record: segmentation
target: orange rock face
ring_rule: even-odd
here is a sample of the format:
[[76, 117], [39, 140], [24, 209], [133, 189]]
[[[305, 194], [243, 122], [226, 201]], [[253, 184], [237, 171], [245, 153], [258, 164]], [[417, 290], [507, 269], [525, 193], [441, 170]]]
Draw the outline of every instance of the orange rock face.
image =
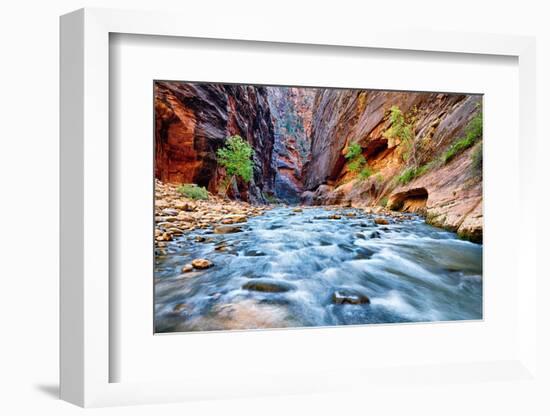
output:
[[[464, 135], [470, 122], [481, 110], [481, 95], [393, 92], [383, 91], [259, 86], [158, 81], [155, 85], [155, 177], [161, 181], [171, 183], [195, 183], [216, 194], [224, 178], [224, 169], [217, 165], [216, 153], [224, 144], [227, 137], [237, 134], [246, 139], [254, 149], [252, 179], [248, 184], [240, 181], [227, 192], [231, 198], [254, 202], [265, 202], [272, 197], [289, 202], [302, 202], [308, 204], [338, 204], [362, 207], [387, 204], [392, 209], [423, 214], [430, 223], [455, 231], [464, 237], [481, 242], [483, 226], [481, 170], [473, 167], [474, 153], [479, 152], [482, 139], [476, 138], [478, 145], [461, 150], [447, 162], [443, 162], [443, 154]], [[392, 106], [397, 107], [412, 130], [413, 142], [388, 133], [392, 126], [390, 115]], [[359, 144], [368, 172], [359, 178], [358, 171], [352, 171], [344, 155], [352, 144]], [[422, 170], [402, 180], [411, 168]]]
[[[306, 203], [363, 206], [375, 205], [387, 200], [389, 208], [426, 214], [428, 222], [457, 232], [466, 238], [481, 242], [483, 225], [482, 204], [482, 183], [481, 174], [472, 168], [473, 147], [459, 154], [447, 164], [441, 161], [442, 154], [458, 139], [463, 136], [470, 120], [480, 111], [481, 97], [456, 94], [416, 93], [339, 90], [320, 90], [315, 97], [313, 115], [311, 160], [305, 168], [305, 189], [302, 200]], [[429, 166], [425, 173], [404, 185], [397, 179], [411, 164], [411, 156], [406, 154], [405, 145], [398, 139], [389, 138], [384, 134], [391, 126], [389, 115], [392, 106], [397, 106], [414, 127], [415, 146], [414, 155], [416, 167]], [[357, 174], [348, 170], [344, 156], [347, 148], [352, 143], [358, 143], [372, 175], [365, 180], [358, 180]]]
[[223, 170], [218, 167], [216, 159], [216, 150], [223, 146], [227, 137], [237, 134], [247, 140], [255, 150], [253, 179], [248, 183], [238, 182], [237, 186], [229, 190], [230, 196], [253, 202], [263, 202], [265, 194], [272, 193], [275, 171], [272, 165], [274, 138], [273, 126], [267, 100], [267, 91], [263, 87], [231, 85], [156, 81], [155, 86], [155, 177], [163, 182], [174, 183], [194, 183], [206, 187], [212, 192], [217, 192], [223, 177]]

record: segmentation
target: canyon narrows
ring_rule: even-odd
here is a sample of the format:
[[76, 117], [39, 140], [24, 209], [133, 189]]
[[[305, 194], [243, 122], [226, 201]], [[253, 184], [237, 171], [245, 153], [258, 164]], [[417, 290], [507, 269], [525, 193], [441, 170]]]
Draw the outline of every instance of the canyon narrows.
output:
[[[155, 81], [155, 303], [157, 332], [466, 319], [481, 318], [481, 265], [483, 229], [482, 196], [482, 99], [481, 95], [199, 83]], [[236, 162], [222, 158], [230, 154]]]

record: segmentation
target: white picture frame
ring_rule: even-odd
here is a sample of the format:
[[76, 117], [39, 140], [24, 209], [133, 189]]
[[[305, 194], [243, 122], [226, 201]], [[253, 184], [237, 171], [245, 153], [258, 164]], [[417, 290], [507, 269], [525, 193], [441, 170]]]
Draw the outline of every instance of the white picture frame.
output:
[[[534, 204], [535, 184], [528, 179], [534, 176], [536, 154], [535, 115], [535, 40], [529, 37], [462, 33], [436, 33], [432, 32], [354, 28], [331, 33], [313, 25], [306, 29], [289, 27], [283, 32], [278, 25], [266, 23], [239, 33], [232, 24], [221, 19], [207, 27], [192, 19], [184, 19], [176, 14], [100, 9], [82, 9], [61, 17], [61, 340], [61, 398], [83, 407], [164, 402], [211, 398], [331, 391], [380, 383], [392, 383], [395, 379], [427, 383], [456, 381], [478, 383], [486, 379], [538, 383], [536, 354], [537, 342], [537, 323], [536, 284], [542, 273], [536, 267], [536, 226], [534, 217], [526, 214]], [[155, 36], [213, 39], [254, 42], [277, 42], [282, 44], [327, 45], [343, 48], [347, 47], [392, 50], [427, 51], [444, 54], [500, 55], [518, 58], [519, 72], [519, 139], [531, 145], [519, 148], [520, 179], [520, 231], [518, 235], [518, 264], [512, 266], [523, 272], [517, 295], [517, 353], [505, 360], [464, 363], [419, 364], [414, 369], [370, 368], [368, 377], [341, 382], [346, 368], [325, 371], [326, 377], [319, 377], [318, 373], [293, 373], [288, 371], [260, 380], [240, 381], [229, 385], [223, 377], [217, 382], [207, 378], [176, 381], [126, 382], [111, 382], [109, 367], [116, 358], [110, 349], [110, 289], [109, 229], [110, 225], [109, 92], [109, 36], [116, 33]], [[476, 372], [483, 372], [483, 377], [475, 376]]]

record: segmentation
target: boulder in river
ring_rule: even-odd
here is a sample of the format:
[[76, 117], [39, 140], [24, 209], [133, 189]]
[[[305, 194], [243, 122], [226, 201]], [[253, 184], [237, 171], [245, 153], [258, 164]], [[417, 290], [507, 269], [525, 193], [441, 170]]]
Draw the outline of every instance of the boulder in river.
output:
[[180, 313], [184, 311], [187, 311], [188, 307], [185, 303], [177, 303], [173, 308], [173, 312], [178, 313]]
[[241, 232], [242, 230], [240, 227], [231, 225], [222, 225], [214, 228], [214, 233], [217, 234], [224, 234]]
[[355, 290], [347, 289], [341, 289], [334, 292], [332, 296], [332, 302], [335, 304], [351, 304], [355, 305], [364, 304], [369, 304], [370, 300], [367, 295]]
[[303, 210], [302, 208], [294, 208], [292, 211], [296, 213], [300, 213], [304, 211]]
[[192, 264], [186, 264], [181, 268], [182, 273], [187, 273], [191, 272], [194, 268]]
[[209, 268], [213, 266], [213, 264], [210, 260], [204, 259], [194, 259], [191, 264], [192, 264], [193, 267], [197, 269], [205, 269]]
[[280, 281], [255, 279], [246, 283], [242, 287], [243, 289], [261, 292], [268, 292], [275, 293], [286, 292], [295, 288], [289, 283]]
[[378, 217], [374, 220], [376, 224], [381, 225], [388, 225], [389, 223], [390, 222], [386, 219], [381, 217]]

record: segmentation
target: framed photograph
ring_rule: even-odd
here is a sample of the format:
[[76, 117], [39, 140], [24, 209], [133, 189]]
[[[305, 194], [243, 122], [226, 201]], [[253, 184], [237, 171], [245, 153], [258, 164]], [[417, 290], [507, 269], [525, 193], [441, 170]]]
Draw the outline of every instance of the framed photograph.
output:
[[[228, 21], [207, 28], [174, 14], [85, 9], [61, 17], [61, 398], [81, 406], [94, 406], [371, 389], [399, 381], [402, 388], [419, 383], [536, 383], [536, 227], [528, 213], [534, 193], [529, 179], [535, 160], [535, 105], [535, 40], [524, 37], [373, 29], [358, 31], [353, 28], [330, 35], [314, 25], [282, 32], [268, 23], [236, 35]], [[516, 239], [508, 239], [510, 214], [517, 218]]]

